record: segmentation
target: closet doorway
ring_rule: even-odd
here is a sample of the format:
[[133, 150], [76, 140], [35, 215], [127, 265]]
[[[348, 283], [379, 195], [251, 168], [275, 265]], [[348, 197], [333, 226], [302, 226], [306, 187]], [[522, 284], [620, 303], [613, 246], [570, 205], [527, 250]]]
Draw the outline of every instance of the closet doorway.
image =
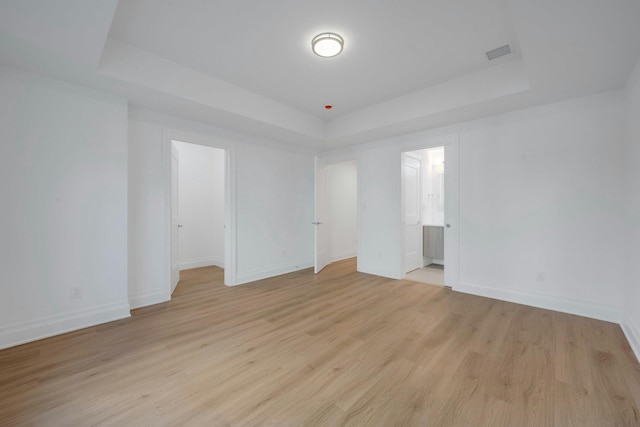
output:
[[170, 176], [169, 243], [170, 283], [169, 294], [173, 293], [180, 280], [180, 271], [203, 267], [217, 267], [225, 269], [225, 283], [227, 277], [226, 266], [228, 262], [226, 255], [228, 248], [226, 224], [229, 213], [227, 204], [228, 194], [228, 154], [226, 149], [170, 138]]
[[313, 224], [315, 228], [315, 274], [319, 273], [327, 264], [352, 258], [357, 257], [357, 238], [358, 234], [357, 215], [357, 161], [352, 161], [330, 164], [325, 164], [316, 158], [316, 215]]

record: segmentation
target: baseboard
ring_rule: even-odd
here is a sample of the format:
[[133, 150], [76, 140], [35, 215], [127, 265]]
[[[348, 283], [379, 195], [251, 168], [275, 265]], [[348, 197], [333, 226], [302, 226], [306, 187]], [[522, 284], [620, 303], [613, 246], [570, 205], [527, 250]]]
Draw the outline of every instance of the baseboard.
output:
[[216, 257], [208, 257], [206, 258], [194, 259], [182, 261], [180, 263], [180, 270], [183, 270], [196, 268], [210, 266], [215, 266], [219, 267], [224, 268], [224, 259]]
[[168, 301], [166, 297], [166, 292], [163, 290], [157, 290], [146, 294], [138, 295], [129, 297], [129, 303], [131, 309], [135, 309], [157, 304]]
[[349, 251], [345, 251], [337, 253], [331, 255], [330, 260], [332, 262], [342, 261], [343, 260], [355, 257], [357, 256], [357, 250], [351, 250]]
[[392, 272], [388, 270], [381, 269], [377, 267], [364, 264], [358, 263], [357, 267], [357, 271], [364, 273], [383, 277], [391, 279], [401, 280], [404, 277], [398, 277], [396, 272]]
[[640, 361], [640, 332], [638, 328], [633, 323], [627, 311], [623, 309], [621, 326], [624, 333], [629, 343], [631, 348], [635, 355], [637, 360]]
[[281, 266], [273, 268], [268, 268], [256, 270], [252, 272], [237, 275], [235, 284], [227, 286], [236, 286], [272, 277], [297, 271], [313, 267], [313, 262], [306, 261], [293, 264]]
[[452, 289], [456, 291], [501, 300], [507, 301], [530, 306], [552, 310], [616, 323], [620, 323], [621, 317], [621, 312], [619, 307], [612, 306], [567, 298], [546, 295], [512, 290], [508, 289], [499, 289], [461, 281]]
[[11, 347], [49, 337], [85, 328], [112, 321], [130, 317], [130, 307], [128, 302], [121, 302], [98, 307], [80, 310], [64, 314], [22, 323], [6, 326], [0, 328], [0, 349]]

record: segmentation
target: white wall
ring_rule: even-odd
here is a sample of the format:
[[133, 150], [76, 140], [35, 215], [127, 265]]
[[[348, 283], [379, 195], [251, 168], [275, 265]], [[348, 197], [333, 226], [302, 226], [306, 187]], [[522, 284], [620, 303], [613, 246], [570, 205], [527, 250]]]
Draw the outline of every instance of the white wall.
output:
[[225, 150], [196, 144], [174, 141], [179, 153], [179, 210], [180, 224], [184, 226], [179, 229], [179, 255], [180, 269], [187, 269], [213, 265], [224, 267], [224, 222]]
[[[232, 147], [236, 185], [238, 284], [313, 265], [313, 156], [264, 140], [144, 110], [131, 110], [128, 120], [126, 101], [106, 94], [0, 67], [0, 140], [2, 144], [0, 194], [4, 203], [0, 218], [7, 225], [0, 234], [0, 267], [5, 285], [0, 288], [0, 347], [127, 316], [129, 305], [140, 306], [162, 301], [168, 278], [167, 196], [163, 152], [167, 128], [202, 136], [205, 144]], [[358, 270], [390, 277], [402, 277], [400, 242], [400, 152], [437, 140], [441, 135], [458, 134], [460, 143], [460, 290], [613, 320], [619, 307], [626, 307], [625, 332], [635, 339], [640, 323], [635, 304], [640, 296], [640, 271], [635, 262], [640, 254], [639, 212], [640, 150], [638, 125], [640, 73], [637, 68], [626, 90], [626, 108], [621, 92], [606, 93], [327, 153], [325, 157], [335, 163], [340, 157], [358, 158]], [[81, 288], [82, 298], [70, 299], [71, 286]], [[622, 145], [625, 112], [627, 119], [626, 146]], [[536, 280], [538, 271], [546, 273], [543, 281]], [[626, 196], [626, 218], [621, 207]]]
[[[124, 100], [95, 91], [0, 67], [0, 141], [2, 148], [0, 159], [0, 195], [2, 202], [0, 221], [3, 225], [0, 235], [0, 270], [3, 284], [0, 288], [0, 348], [112, 320], [129, 316], [129, 306], [127, 298], [127, 104]], [[80, 287], [80, 298], [71, 299], [70, 287]]]
[[330, 258], [332, 262], [357, 256], [357, 165], [356, 161], [350, 161], [329, 165], [327, 178], [330, 236]]
[[313, 156], [306, 154], [300, 154], [239, 142], [236, 146], [237, 164], [237, 284], [244, 283], [313, 266], [313, 187]]
[[357, 270], [363, 272], [398, 279], [403, 277], [400, 239], [402, 234], [400, 204], [401, 200], [400, 187], [400, 152], [396, 146], [390, 145], [381, 147], [373, 147], [359, 151], [358, 156], [358, 249]]
[[493, 123], [460, 132], [460, 290], [516, 300], [610, 320], [618, 320], [623, 278], [623, 249], [620, 243], [623, 236], [622, 202], [622, 109], [620, 93], [607, 93], [503, 116]]
[[624, 303], [623, 328], [637, 356], [640, 360], [640, 311], [638, 307], [640, 303], [640, 266], [638, 262], [640, 258], [640, 110], [640, 63], [639, 61], [630, 77], [625, 91], [626, 97], [626, 128], [624, 157], [625, 161], [626, 183], [625, 194], [627, 202], [626, 207], [626, 266], [627, 266], [623, 299]]
[[129, 222], [128, 233], [128, 261], [129, 299], [131, 307], [135, 308], [160, 302], [166, 300], [165, 284], [169, 279], [169, 262], [167, 246], [169, 242], [165, 229], [166, 213], [166, 200], [163, 174], [162, 127], [149, 122], [133, 119], [130, 111], [128, 133], [129, 172], [128, 179], [128, 218]]
[[309, 267], [313, 262], [313, 155], [303, 152], [293, 152], [273, 141], [263, 140], [202, 124], [141, 109], [132, 109], [129, 119], [130, 181], [129, 275], [130, 281], [129, 292], [132, 306], [136, 307], [164, 301], [166, 297], [163, 291], [169, 281], [168, 239], [166, 225], [168, 196], [163, 168], [163, 147], [167, 130], [176, 130], [193, 136], [203, 144], [231, 149], [233, 158], [230, 173], [234, 176], [236, 197], [232, 201], [237, 211], [237, 284]]
[[[324, 157], [333, 160], [356, 153], [358, 161], [360, 243], [358, 265], [360, 271], [396, 278], [402, 277], [400, 243], [400, 152], [438, 143], [439, 136], [457, 134], [459, 138], [460, 185], [459, 190], [460, 216], [459, 235], [460, 251], [459, 290], [616, 321], [622, 301], [623, 248], [620, 244], [623, 234], [622, 207], [622, 146], [623, 106], [621, 92], [610, 92], [585, 98], [529, 109], [445, 128], [381, 141], [350, 150], [339, 150]], [[538, 272], [544, 273], [544, 280], [537, 280]]]

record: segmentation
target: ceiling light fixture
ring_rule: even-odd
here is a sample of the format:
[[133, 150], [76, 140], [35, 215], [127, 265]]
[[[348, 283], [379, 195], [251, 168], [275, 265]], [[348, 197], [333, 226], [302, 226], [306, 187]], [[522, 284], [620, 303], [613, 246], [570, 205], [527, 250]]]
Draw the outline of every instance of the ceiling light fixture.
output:
[[312, 49], [315, 54], [322, 57], [334, 57], [342, 52], [344, 44], [343, 38], [339, 34], [327, 32], [319, 34], [312, 39]]

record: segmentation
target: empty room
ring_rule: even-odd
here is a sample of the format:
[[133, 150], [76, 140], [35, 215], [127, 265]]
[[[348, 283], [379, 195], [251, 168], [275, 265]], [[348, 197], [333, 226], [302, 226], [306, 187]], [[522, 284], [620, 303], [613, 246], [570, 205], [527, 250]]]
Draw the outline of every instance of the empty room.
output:
[[0, 235], [0, 426], [182, 426], [640, 426], [640, 0], [379, 0], [329, 1], [135, 0], [0, 0], [0, 218], [5, 226]]

